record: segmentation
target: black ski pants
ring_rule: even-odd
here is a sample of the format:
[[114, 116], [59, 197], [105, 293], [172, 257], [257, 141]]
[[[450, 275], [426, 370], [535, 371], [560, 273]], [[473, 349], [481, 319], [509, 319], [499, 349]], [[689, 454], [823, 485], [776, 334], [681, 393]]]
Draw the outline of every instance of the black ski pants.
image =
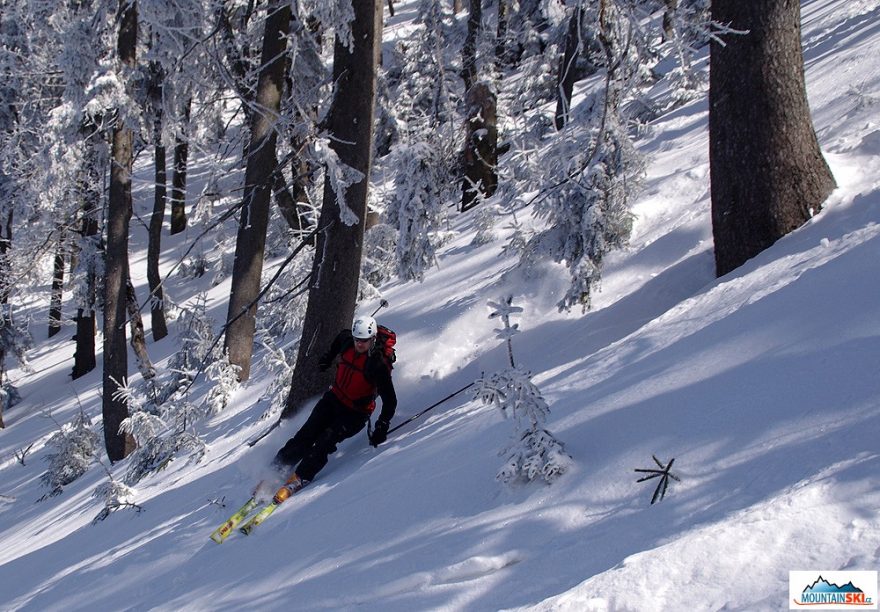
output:
[[341, 403], [333, 393], [328, 390], [314, 407], [309, 417], [300, 429], [276, 454], [275, 463], [287, 466], [296, 466], [295, 473], [305, 481], [312, 481], [315, 476], [327, 463], [329, 455], [335, 452], [339, 443], [363, 430], [370, 416], [366, 413], [351, 409]]

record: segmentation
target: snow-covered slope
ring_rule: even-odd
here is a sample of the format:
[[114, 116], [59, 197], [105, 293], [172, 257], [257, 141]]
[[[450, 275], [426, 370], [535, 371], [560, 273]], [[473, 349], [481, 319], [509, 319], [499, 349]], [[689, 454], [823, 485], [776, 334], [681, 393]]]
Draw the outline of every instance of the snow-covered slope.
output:
[[[67, 376], [72, 345], [64, 338], [38, 343], [31, 373], [12, 372], [25, 400], [4, 415], [8, 427], [0, 435], [0, 610], [454, 609], [643, 610], [777, 610], [787, 608], [789, 570], [876, 570], [880, 565], [880, 86], [880, 1], [809, 0], [802, 5], [808, 91], [818, 134], [839, 185], [821, 215], [730, 275], [714, 280], [709, 216], [706, 103], [701, 99], [655, 121], [639, 146], [652, 156], [631, 247], [609, 258], [602, 290], [588, 315], [557, 313], [555, 306], [564, 278], [522, 279], [499, 254], [500, 243], [471, 247], [467, 216], [452, 219], [459, 232], [423, 284], [393, 284], [382, 289], [391, 306], [381, 319], [399, 332], [398, 422], [485, 373], [505, 368], [507, 352], [496, 340], [486, 301], [511, 293], [524, 311], [513, 347], [518, 361], [531, 370], [552, 410], [548, 426], [567, 446], [575, 467], [553, 485], [504, 486], [493, 481], [513, 424], [462, 394], [403, 428], [376, 451], [361, 435], [345, 443], [318, 479], [249, 537], [235, 535], [218, 547], [207, 536], [243, 499], [276, 450], [304, 418], [302, 414], [251, 449], [244, 443], [268, 426], [259, 397], [270, 380], [257, 374], [205, 428], [208, 451], [202, 463], [173, 462], [167, 470], [139, 483], [136, 510], [119, 511], [92, 525], [101, 505], [90, 494], [107, 476], [99, 465], [58, 496], [35, 504], [47, 490], [39, 484], [48, 437], [82, 407], [92, 418], [100, 414], [98, 372], [72, 383]], [[635, 469], [652, 467], [654, 454], [678, 476], [661, 503], [649, 505], [655, 481], [638, 484]], [[174, 350], [171, 337], [154, 346], [157, 361]], [[221, 285], [212, 296], [220, 302], [227, 287]]]

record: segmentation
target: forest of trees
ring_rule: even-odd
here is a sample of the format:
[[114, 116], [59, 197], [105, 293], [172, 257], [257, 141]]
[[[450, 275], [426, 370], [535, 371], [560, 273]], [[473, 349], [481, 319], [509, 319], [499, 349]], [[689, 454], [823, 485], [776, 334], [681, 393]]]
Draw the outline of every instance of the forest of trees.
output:
[[[403, 4], [390, 0], [0, 0], [0, 419], [17, 394], [4, 375], [11, 357], [25, 365], [32, 334], [73, 330], [72, 378], [103, 367], [103, 439], [111, 462], [138, 452], [132, 478], [155, 468], [181, 450], [199, 451], [194, 423], [207, 413], [222, 409], [232, 388], [249, 378], [256, 350], [274, 376], [272, 414], [288, 417], [327, 382], [315, 371], [316, 354], [351, 318], [359, 301], [380, 297], [379, 286], [393, 277], [417, 282], [429, 273], [446, 236], [444, 220], [451, 214], [468, 214], [482, 237], [501, 225], [512, 228], [502, 250], [527, 273], [543, 260], [563, 264], [571, 280], [558, 308], [588, 310], [608, 251], [625, 245], [632, 228], [631, 206], [647, 162], [634, 143], [652, 119], [710, 90], [711, 184], [718, 275], [730, 271], [814, 214], [834, 185], [815, 140], [804, 89], [797, 3], [715, 1], [687, 0], [410, 0], [416, 28], [391, 44], [383, 39], [383, 25]], [[179, 304], [164, 282], [169, 276], [231, 281], [226, 322], [216, 324], [207, 318], [203, 301]], [[166, 369], [153, 366], [142, 317], [149, 309], [153, 343], [169, 334], [167, 320], [177, 321], [176, 353]], [[48, 287], [45, 332], [15, 316], [24, 299]], [[136, 232], [147, 242], [146, 288], [133, 287], [129, 242]], [[183, 233], [183, 255], [171, 264], [161, 260], [163, 238]], [[207, 401], [195, 406], [186, 390], [202, 375], [215, 385]], [[711, 47], [711, 83], [692, 65]], [[645, 95], [659, 81], [669, 83], [661, 97]], [[575, 103], [575, 86], [588, 81], [591, 85]], [[128, 343], [135, 349], [136, 367], [128, 365]], [[147, 219], [132, 202], [149, 203]]]

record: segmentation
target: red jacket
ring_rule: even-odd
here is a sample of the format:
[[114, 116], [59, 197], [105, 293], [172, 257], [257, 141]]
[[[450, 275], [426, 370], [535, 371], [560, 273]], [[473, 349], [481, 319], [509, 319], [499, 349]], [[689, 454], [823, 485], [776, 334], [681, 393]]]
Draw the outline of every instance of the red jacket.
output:
[[397, 400], [391, 377], [391, 370], [377, 350], [364, 353], [356, 353], [350, 333], [342, 332], [334, 341], [331, 351], [324, 357], [332, 359], [335, 354], [341, 355], [337, 366], [335, 379], [331, 387], [332, 393], [347, 407], [371, 415], [375, 409], [377, 396], [382, 398], [382, 409], [380, 418], [390, 421], [396, 410]]

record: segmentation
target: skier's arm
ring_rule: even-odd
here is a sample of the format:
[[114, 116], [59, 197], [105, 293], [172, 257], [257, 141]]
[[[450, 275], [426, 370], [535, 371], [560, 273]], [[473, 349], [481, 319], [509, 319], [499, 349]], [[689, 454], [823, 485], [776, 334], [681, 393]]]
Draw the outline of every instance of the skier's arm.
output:
[[379, 373], [376, 380], [378, 394], [382, 401], [382, 405], [379, 420], [389, 423], [394, 415], [397, 407], [397, 399], [390, 371], [383, 367], [379, 369]]
[[319, 368], [323, 371], [329, 368], [336, 356], [340, 354], [346, 347], [346, 343], [351, 342], [351, 331], [346, 329], [339, 332], [332, 342], [329, 350], [320, 357], [319, 362]]

